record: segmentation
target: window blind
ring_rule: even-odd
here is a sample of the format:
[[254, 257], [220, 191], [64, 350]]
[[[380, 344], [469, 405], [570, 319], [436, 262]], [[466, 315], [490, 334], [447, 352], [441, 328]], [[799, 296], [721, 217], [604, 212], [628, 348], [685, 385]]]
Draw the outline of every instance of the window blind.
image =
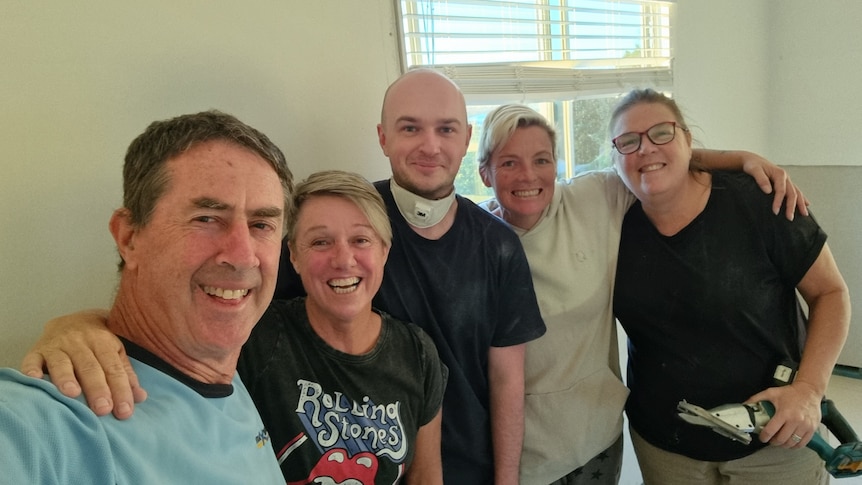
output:
[[525, 103], [535, 99], [557, 99], [622, 92], [636, 86], [649, 86], [660, 89], [672, 89], [672, 69], [671, 22], [673, 2], [631, 0], [396, 0], [399, 9], [405, 68], [424, 66], [441, 70], [458, 84], [471, 102], [503, 102], [518, 99]]

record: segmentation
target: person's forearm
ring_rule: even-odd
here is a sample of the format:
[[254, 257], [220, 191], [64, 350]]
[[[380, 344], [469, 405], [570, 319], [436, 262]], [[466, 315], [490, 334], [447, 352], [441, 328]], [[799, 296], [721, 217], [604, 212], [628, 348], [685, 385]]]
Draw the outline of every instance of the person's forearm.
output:
[[490, 388], [491, 423], [496, 485], [518, 484], [520, 457], [523, 443], [524, 425], [524, 345], [503, 348], [492, 348], [489, 360]]
[[841, 291], [833, 291], [819, 296], [816, 301], [811, 303], [809, 307], [809, 318], [808, 333], [802, 358], [795, 382], [811, 385], [821, 398], [825, 395], [830, 377], [848, 334], [850, 317], [849, 293]]
[[491, 419], [495, 469], [495, 485], [510, 484], [518, 484], [520, 456], [522, 450], [524, 429], [523, 408], [523, 387], [520, 393], [512, 391], [502, 391], [496, 396], [492, 397], [492, 414]]
[[411, 485], [439, 485], [443, 483], [441, 452], [441, 434], [442, 412], [438, 413], [428, 424], [420, 427], [417, 433], [414, 446], [414, 458], [405, 475], [405, 481]]
[[708, 169], [715, 170], [734, 170], [738, 171], [743, 169], [745, 163], [746, 157], [755, 157], [756, 155], [750, 152], [738, 150], [722, 150], [700, 149], [692, 149], [692, 158]]
[[696, 149], [692, 151], [692, 161], [700, 168], [711, 171], [717, 170], [736, 171], [742, 171], [752, 177], [765, 194], [774, 193], [772, 210], [775, 214], [779, 214], [781, 207], [785, 205], [785, 216], [792, 221], [797, 210], [804, 216], [808, 215], [808, 202], [801, 190], [793, 183], [785, 170], [761, 156], [751, 152], [740, 150], [718, 150]]
[[821, 250], [819, 255], [800, 282], [797, 288], [808, 305], [809, 313], [809, 320], [807, 328], [807, 334], [799, 369], [794, 382], [799, 385], [808, 385], [821, 399], [826, 391], [831, 373], [847, 337], [851, 313], [849, 291], [833, 257], [827, 242]]

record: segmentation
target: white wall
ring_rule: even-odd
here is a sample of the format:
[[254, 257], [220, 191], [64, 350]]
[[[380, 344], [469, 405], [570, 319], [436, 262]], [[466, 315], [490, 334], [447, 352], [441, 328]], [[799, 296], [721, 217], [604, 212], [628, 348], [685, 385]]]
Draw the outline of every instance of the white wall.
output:
[[862, 122], [862, 111], [857, 94], [862, 73], [862, 37], [858, 33], [858, 21], [862, 16], [862, 3], [857, 0], [830, 0], [826, 2], [802, 0], [678, 0], [675, 38], [674, 93], [695, 128], [694, 134], [706, 147], [748, 149], [762, 154], [782, 165], [862, 165], [862, 157], [855, 144], [841, 141], [857, 139]]
[[857, 0], [831, 0], [824, 2], [800, 0], [784, 1], [772, 0], [770, 4], [769, 55], [765, 66], [769, 73], [768, 105], [770, 109], [768, 140], [771, 155], [783, 163], [794, 165], [862, 165], [862, 155], [857, 144], [862, 126], [862, 104], [859, 99], [860, 85], [862, 78], [862, 37], [859, 33], [859, 21], [862, 17], [862, 3]]
[[677, 3], [674, 38], [674, 95], [684, 112], [696, 143], [709, 148], [727, 148], [744, 149], [767, 155], [767, 131], [769, 111], [767, 104], [768, 73], [764, 68], [768, 55], [765, 31], [769, 23], [769, 0], [682, 0]]
[[301, 178], [320, 168], [351, 169], [374, 179], [386, 177], [389, 168], [376, 143], [376, 127], [383, 90], [399, 73], [393, 13], [390, 0], [341, 0], [336, 8], [324, 2], [289, 0], [234, 2], [182, 1], [116, 2], [109, 0], [74, 2], [52, 0], [44, 2], [0, 2], [0, 203], [0, 365], [16, 365], [49, 317], [85, 307], [106, 307], [111, 302], [116, 281], [116, 253], [106, 225], [112, 210], [121, 205], [122, 161], [128, 143], [153, 120], [213, 108], [229, 112], [268, 134], [284, 150], [295, 176]]

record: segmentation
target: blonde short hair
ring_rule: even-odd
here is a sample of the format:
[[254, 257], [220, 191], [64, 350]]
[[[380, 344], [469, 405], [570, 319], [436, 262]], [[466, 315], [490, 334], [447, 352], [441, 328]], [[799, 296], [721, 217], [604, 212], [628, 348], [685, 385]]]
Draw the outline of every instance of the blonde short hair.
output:
[[287, 240], [291, 243], [295, 243], [297, 221], [301, 206], [312, 197], [328, 195], [344, 198], [355, 204], [366, 217], [373, 228], [386, 246], [391, 246], [392, 236], [392, 230], [384, 201], [374, 186], [365, 178], [355, 173], [337, 170], [329, 170], [314, 173], [297, 185], [294, 190], [293, 199], [287, 219]]
[[537, 126], [543, 129], [547, 132], [551, 142], [554, 160], [556, 160], [556, 131], [544, 116], [527, 106], [519, 104], [507, 104], [498, 107], [489, 113], [485, 119], [481, 136], [479, 143], [477, 157], [480, 170], [485, 170], [495, 150], [506, 143], [512, 136], [518, 128]]

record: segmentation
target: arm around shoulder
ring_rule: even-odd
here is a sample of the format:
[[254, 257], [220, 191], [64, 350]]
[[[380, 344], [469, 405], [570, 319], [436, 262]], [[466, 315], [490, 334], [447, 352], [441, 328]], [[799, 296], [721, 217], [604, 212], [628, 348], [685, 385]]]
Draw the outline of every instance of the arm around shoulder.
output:
[[127, 357], [122, 342], [106, 328], [107, 312], [103, 310], [87, 310], [53, 319], [46, 324], [43, 334], [22, 361], [22, 372], [33, 377], [41, 377], [45, 369], [51, 375], [52, 381], [62, 393], [70, 397], [76, 397], [83, 391], [90, 407], [97, 415], [105, 415], [112, 411], [117, 418], [124, 419], [132, 415], [134, 403], [146, 400], [146, 392], [142, 389]]
[[793, 220], [796, 210], [801, 214], [807, 216], [809, 202], [799, 188], [793, 183], [785, 170], [761, 156], [751, 152], [739, 150], [734, 151], [701, 149], [692, 149], [692, 160], [706, 169], [711, 170], [743, 171], [755, 179], [763, 192], [767, 194], [772, 193], [774, 187], [773, 213], [778, 214], [783, 203], [785, 203], [785, 215], [789, 220]]

